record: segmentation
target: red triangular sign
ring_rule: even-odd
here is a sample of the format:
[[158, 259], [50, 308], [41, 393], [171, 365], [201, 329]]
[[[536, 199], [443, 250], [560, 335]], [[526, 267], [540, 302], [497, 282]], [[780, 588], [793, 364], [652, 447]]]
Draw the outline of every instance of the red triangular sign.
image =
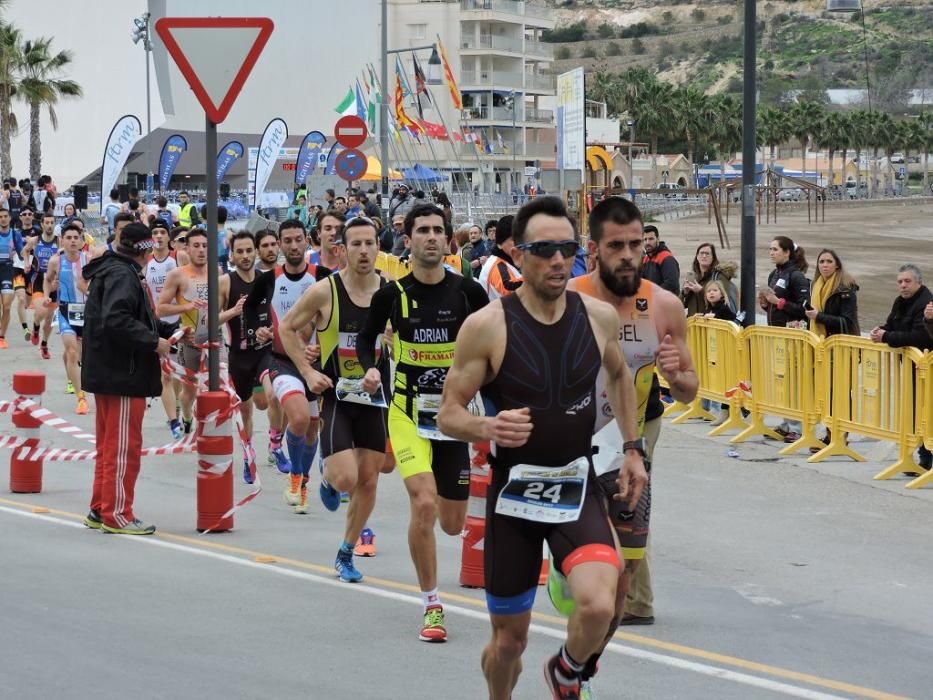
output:
[[217, 123], [224, 121], [272, 32], [274, 25], [271, 19], [259, 17], [165, 17], [156, 21], [155, 29], [211, 121]]

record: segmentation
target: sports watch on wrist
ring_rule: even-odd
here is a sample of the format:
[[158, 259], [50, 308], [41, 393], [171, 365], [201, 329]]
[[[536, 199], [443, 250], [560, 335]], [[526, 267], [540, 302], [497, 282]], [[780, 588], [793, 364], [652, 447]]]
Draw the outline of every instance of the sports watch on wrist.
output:
[[635, 440], [623, 442], [622, 451], [634, 450], [640, 453], [643, 458], [647, 458], [646, 443], [643, 437]]

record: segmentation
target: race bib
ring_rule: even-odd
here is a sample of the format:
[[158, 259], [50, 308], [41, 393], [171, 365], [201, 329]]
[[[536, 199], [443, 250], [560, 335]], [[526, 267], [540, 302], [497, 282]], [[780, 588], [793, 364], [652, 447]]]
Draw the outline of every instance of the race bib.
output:
[[562, 467], [545, 467], [526, 465], [516, 465], [510, 468], [508, 481], [498, 494], [495, 513], [540, 523], [555, 524], [574, 522], [579, 518], [585, 494], [589, 468], [589, 462], [586, 457], [580, 457], [569, 465]]
[[83, 327], [84, 322], [85, 304], [83, 303], [69, 303], [67, 307], [67, 317], [68, 323], [72, 326]]
[[382, 384], [379, 385], [376, 393], [371, 394], [364, 390], [362, 386], [362, 379], [340, 378], [337, 382], [335, 389], [337, 399], [341, 401], [382, 408], [387, 408], [387, 403], [384, 394]]
[[[417, 434], [421, 437], [432, 440], [456, 441], [456, 439], [448, 436], [441, 432], [437, 425], [437, 416], [441, 402], [441, 394], [430, 394], [420, 393], [416, 400], [417, 428]], [[477, 394], [466, 407], [472, 415], [483, 415], [482, 404]]]

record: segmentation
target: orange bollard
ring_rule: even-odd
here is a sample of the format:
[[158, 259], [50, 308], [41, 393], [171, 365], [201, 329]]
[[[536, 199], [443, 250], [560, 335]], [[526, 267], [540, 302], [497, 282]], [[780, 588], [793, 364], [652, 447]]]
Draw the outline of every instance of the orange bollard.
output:
[[[24, 445], [13, 449], [10, 462], [10, 475], [9, 488], [12, 493], [40, 493], [42, 489], [42, 480], [43, 460], [24, 459], [19, 455], [26, 455], [37, 446], [41, 422], [25, 411], [17, 408], [13, 411], [12, 420], [19, 437], [26, 438]], [[46, 387], [46, 379], [44, 373], [32, 371], [20, 371], [13, 374], [13, 390], [18, 396], [40, 402]]]
[[[198, 465], [197, 484], [197, 529], [202, 532], [209, 529], [213, 532], [231, 531], [234, 524], [233, 516], [222, 517], [233, 507], [234, 494], [232, 460], [233, 456], [233, 417], [228, 415], [231, 403], [228, 393], [218, 391], [201, 393], [197, 396], [195, 411], [200, 433], [197, 439]], [[214, 413], [228, 416], [219, 423], [214, 420], [205, 420]]]

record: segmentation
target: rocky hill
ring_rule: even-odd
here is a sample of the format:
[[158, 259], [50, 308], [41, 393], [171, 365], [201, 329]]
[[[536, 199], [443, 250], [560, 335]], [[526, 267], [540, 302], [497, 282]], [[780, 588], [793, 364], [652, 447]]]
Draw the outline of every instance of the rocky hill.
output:
[[[832, 88], [865, 89], [867, 76], [876, 102], [896, 109], [912, 88], [933, 88], [933, 4], [928, 0], [892, 0], [866, 3], [865, 15], [827, 13], [825, 0], [758, 1], [759, 83], [764, 103], [789, 89], [821, 91]], [[557, 27], [545, 37], [555, 44], [555, 70], [559, 72], [582, 64], [589, 71], [619, 72], [635, 65], [656, 69], [659, 78], [679, 84], [691, 83], [709, 92], [740, 91], [742, 52], [742, 0], [707, 0], [703, 2], [682, 2], [675, 0], [547, 0], [559, 16]]]

